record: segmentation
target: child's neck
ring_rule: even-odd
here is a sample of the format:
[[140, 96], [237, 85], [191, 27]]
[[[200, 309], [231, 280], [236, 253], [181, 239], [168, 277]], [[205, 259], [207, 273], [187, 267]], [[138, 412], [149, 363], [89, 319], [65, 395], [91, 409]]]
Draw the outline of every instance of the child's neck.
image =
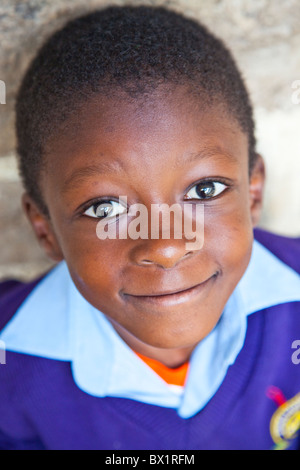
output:
[[139, 350], [133, 348], [136, 352], [142, 355], [158, 361], [164, 365], [169, 368], [177, 368], [189, 361], [190, 356], [192, 351], [185, 349], [166, 349], [152, 348], [152, 346], [150, 351], [147, 347], [147, 350]]
[[194, 347], [174, 348], [171, 349], [154, 347], [144, 343], [138, 339], [118, 324], [111, 322], [115, 329], [119, 335], [126, 343], [131, 349], [140, 354], [160, 362], [166, 366], [170, 368], [176, 368], [187, 362], [188, 362]]

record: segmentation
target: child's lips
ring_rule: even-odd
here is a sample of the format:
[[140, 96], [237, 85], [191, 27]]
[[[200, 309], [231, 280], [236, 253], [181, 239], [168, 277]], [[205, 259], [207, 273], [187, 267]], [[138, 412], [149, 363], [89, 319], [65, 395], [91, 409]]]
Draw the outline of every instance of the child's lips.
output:
[[170, 306], [183, 303], [189, 300], [196, 295], [203, 291], [215, 280], [219, 273], [217, 272], [204, 281], [194, 286], [170, 291], [158, 292], [153, 292], [145, 294], [135, 294], [123, 293], [126, 299], [140, 304], [144, 303], [148, 303], [156, 305], [166, 306]]

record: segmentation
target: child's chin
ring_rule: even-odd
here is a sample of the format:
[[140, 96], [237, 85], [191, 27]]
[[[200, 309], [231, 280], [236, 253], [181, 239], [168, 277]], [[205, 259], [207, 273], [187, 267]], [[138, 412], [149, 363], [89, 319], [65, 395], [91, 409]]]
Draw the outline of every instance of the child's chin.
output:
[[182, 325], [178, 324], [161, 325], [157, 328], [153, 328], [153, 333], [144, 333], [138, 337], [144, 344], [161, 349], [189, 349], [191, 350], [211, 332], [219, 318], [219, 315], [217, 319], [210, 324], [205, 323], [201, 325], [201, 320], [195, 324], [192, 322], [185, 322]]

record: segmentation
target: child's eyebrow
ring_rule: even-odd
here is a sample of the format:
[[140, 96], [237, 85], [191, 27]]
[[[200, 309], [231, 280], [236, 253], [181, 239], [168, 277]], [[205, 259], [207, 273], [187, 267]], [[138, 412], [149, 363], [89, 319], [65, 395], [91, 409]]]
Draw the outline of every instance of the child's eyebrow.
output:
[[191, 153], [178, 157], [175, 163], [177, 165], [182, 165], [182, 163], [191, 163], [199, 159], [204, 160], [212, 158], [219, 160], [229, 160], [233, 163], [238, 163], [238, 157], [225, 150], [225, 149], [219, 146], [207, 146], [198, 152], [194, 153]]
[[[126, 168], [124, 163], [120, 158], [112, 161], [106, 162], [100, 161], [95, 164], [87, 166], [74, 170], [64, 183], [64, 188], [62, 189], [62, 193], [66, 193], [75, 187], [80, 182], [91, 176], [99, 176], [99, 174], [105, 174], [126, 172]], [[219, 160], [229, 160], [233, 163], [237, 163], [238, 158], [220, 147], [214, 146], [216, 147], [206, 147], [200, 151], [195, 153], [190, 153], [178, 156], [174, 162], [174, 166], [182, 166], [183, 163], [190, 163], [199, 160], [203, 160], [213, 158]]]
[[64, 187], [62, 190], [63, 194], [69, 191], [81, 181], [91, 176], [98, 176], [99, 174], [120, 173], [121, 171], [125, 172], [124, 163], [119, 159], [107, 162], [100, 161], [94, 164], [87, 166], [74, 170], [64, 183]]

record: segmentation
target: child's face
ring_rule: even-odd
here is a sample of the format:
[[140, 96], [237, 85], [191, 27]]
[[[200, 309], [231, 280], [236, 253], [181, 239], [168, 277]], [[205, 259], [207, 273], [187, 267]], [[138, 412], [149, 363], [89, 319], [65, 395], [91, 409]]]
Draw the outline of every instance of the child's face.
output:
[[[242, 276], [250, 259], [253, 237], [252, 227], [257, 221], [261, 205], [263, 181], [263, 164], [259, 158], [249, 182], [247, 137], [240, 130], [236, 122], [217, 107], [201, 112], [201, 103], [197, 103], [180, 88], [175, 88], [167, 97], [157, 91], [146, 101], [129, 102], [97, 96], [92, 98], [68, 122], [61, 134], [50, 141], [47, 150], [47, 171], [42, 180], [42, 191], [51, 216], [50, 223], [39, 214], [31, 200], [25, 195], [24, 205], [38, 237], [49, 255], [57, 259], [65, 258], [74, 282], [78, 289], [89, 302], [105, 314], [125, 341], [133, 348], [151, 356], [151, 351], [162, 349], [191, 351], [215, 326], [229, 297]], [[91, 206], [101, 199], [117, 201], [120, 196], [127, 196], [127, 204], [142, 203], [149, 209], [153, 203], [204, 204], [204, 245], [200, 250], [186, 251], [186, 239], [113, 239], [99, 240], [96, 234], [97, 219]], [[219, 182], [219, 195], [203, 202], [198, 199], [187, 199], [187, 195], [198, 194], [190, 188], [207, 178]]]

